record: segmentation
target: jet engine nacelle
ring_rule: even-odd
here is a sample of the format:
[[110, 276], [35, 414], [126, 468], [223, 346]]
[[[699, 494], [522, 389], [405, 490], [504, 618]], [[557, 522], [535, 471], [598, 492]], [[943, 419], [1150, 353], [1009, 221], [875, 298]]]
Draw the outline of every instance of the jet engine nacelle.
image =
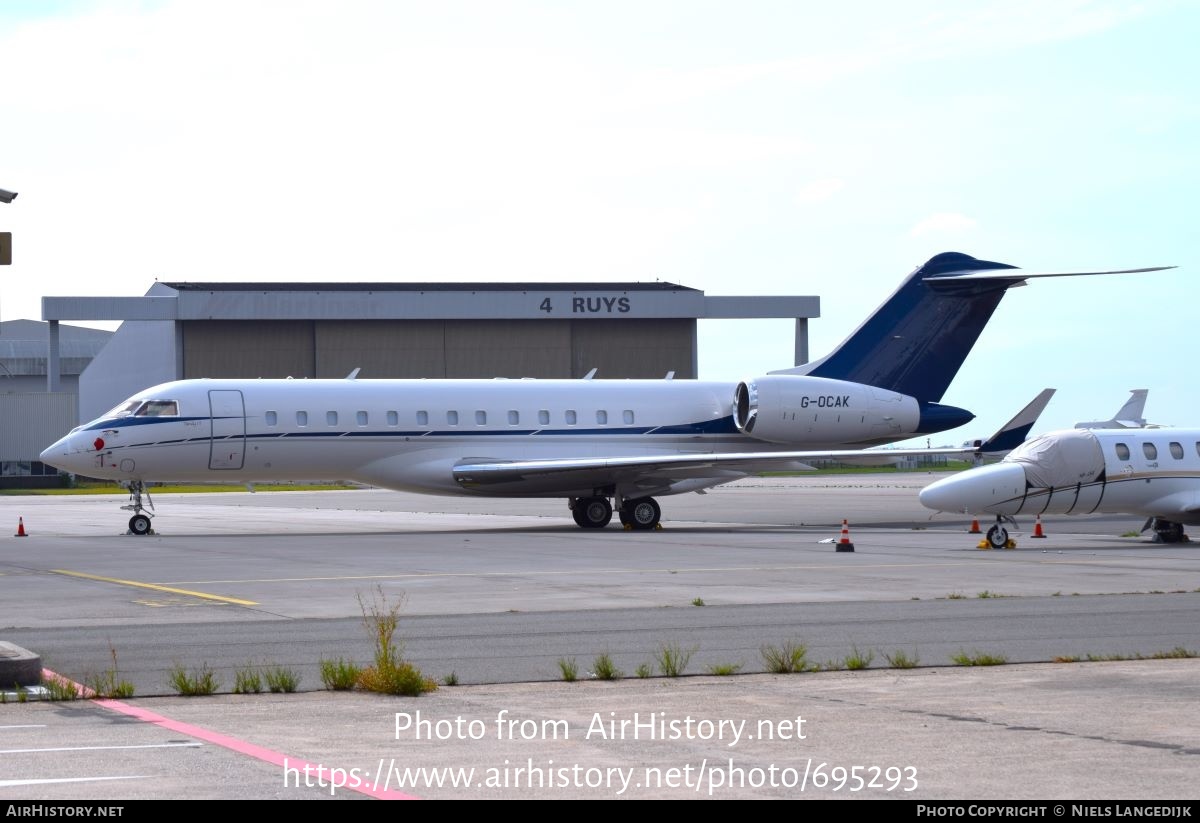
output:
[[778, 374], [768, 375], [739, 383], [735, 391], [733, 414], [735, 424], [742, 433], [767, 442], [789, 444], [820, 442], [863, 443], [894, 439], [905, 434], [918, 432], [920, 409], [915, 398], [866, 385], [817, 377]]

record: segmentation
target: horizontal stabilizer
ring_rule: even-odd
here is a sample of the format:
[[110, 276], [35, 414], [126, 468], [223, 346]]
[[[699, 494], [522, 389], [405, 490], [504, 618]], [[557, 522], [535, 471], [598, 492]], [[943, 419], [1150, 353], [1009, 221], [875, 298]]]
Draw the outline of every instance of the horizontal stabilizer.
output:
[[924, 282], [934, 282], [977, 280], [990, 281], [1009, 280], [1021, 280], [1032, 278], [1084, 276], [1151, 272], [1173, 269], [1177, 266], [1159, 266], [1144, 268], [1098, 271], [1060, 272], [1025, 272], [1017, 268], [994, 270], [971, 270], [941, 273], [934, 276], [924, 278]]

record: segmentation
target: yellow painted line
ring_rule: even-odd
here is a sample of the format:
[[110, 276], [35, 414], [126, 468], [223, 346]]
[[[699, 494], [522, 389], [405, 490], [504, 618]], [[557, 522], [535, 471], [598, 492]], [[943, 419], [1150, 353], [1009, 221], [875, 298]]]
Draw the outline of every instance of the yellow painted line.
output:
[[184, 595], [210, 600], [244, 606], [256, 606], [258, 602], [227, 597], [200, 592], [147, 583], [106, 577], [86, 573], [67, 570], [49, 570], [53, 573], [85, 579]]

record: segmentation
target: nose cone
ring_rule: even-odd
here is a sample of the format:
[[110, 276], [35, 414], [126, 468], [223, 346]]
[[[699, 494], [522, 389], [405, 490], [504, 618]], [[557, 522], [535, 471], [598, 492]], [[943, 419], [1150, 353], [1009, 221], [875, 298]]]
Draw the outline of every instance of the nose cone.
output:
[[919, 494], [920, 503], [929, 509], [945, 512], [1013, 514], [1019, 510], [1023, 502], [1026, 488], [1025, 470], [1018, 464], [1002, 463], [971, 469], [940, 480], [924, 488]]
[[85, 473], [91, 461], [89, 456], [81, 452], [79, 448], [71, 446], [74, 435], [68, 434], [41, 452], [40, 457], [41, 461], [60, 470], [78, 474]]

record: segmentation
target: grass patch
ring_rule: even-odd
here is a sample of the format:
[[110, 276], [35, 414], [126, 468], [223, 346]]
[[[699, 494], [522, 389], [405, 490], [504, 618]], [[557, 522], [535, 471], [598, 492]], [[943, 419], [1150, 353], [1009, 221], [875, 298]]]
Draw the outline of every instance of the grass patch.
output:
[[235, 670], [235, 682], [232, 691], [236, 694], [257, 694], [262, 692], [263, 686], [263, 681], [261, 673], [252, 666], [248, 666]]
[[691, 602], [692, 605], [698, 607], [702, 607], [706, 605], [705, 601], [699, 597], [695, 597]]
[[644, 663], [638, 665], [635, 671], [635, 675], [640, 679], [645, 679], [652, 676], [652, 668], [650, 664]]
[[200, 668], [189, 671], [181, 664], [176, 663], [168, 674], [168, 683], [180, 696], [204, 696], [213, 694], [219, 688], [219, 681], [213, 671], [207, 664], [203, 664]]
[[578, 668], [575, 658], [559, 658], [557, 662], [561, 679], [567, 682], [575, 682], [578, 677]]
[[822, 664], [814, 664], [812, 671], [841, 671], [844, 667], [843, 661], [831, 659]]
[[982, 590], [975, 596], [980, 599], [1000, 598], [1005, 596], [988, 590]]
[[1140, 536], [1141, 532], [1134, 530], [1130, 530], [1122, 533], [1119, 537], [1125, 537], [1127, 538]]
[[294, 693], [299, 685], [300, 679], [299, 674], [289, 667], [275, 666], [266, 671], [265, 678], [270, 693]]
[[716, 664], [708, 666], [708, 671], [710, 675], [719, 676], [729, 676], [737, 674], [742, 668], [742, 664]]
[[966, 596], [964, 594], [955, 592], [947, 595], [947, 599], [952, 600], [962, 599], [966, 599]]
[[437, 689], [437, 683], [424, 675], [415, 665], [403, 659], [403, 644], [396, 636], [400, 612], [403, 607], [405, 598], [402, 594], [390, 603], [381, 586], [377, 586], [374, 595], [365, 599], [360, 592], [358, 599], [365, 626], [373, 640], [373, 664], [363, 669], [359, 675], [358, 686], [367, 691], [392, 695], [417, 696]]
[[339, 657], [337, 660], [322, 658], [320, 662], [320, 670], [322, 681], [327, 690], [344, 691], [353, 689], [357, 683], [361, 674], [362, 668], [356, 664]]
[[951, 660], [958, 665], [965, 666], [989, 666], [1002, 665], [1007, 663], [1007, 657], [1003, 655], [977, 652], [973, 654], [968, 654], [964, 651], [961, 651], [951, 656]]
[[666, 677], [677, 677], [681, 676], [689, 664], [692, 656], [699, 648], [684, 649], [677, 644], [665, 644], [659, 648], [656, 658], [659, 670]]
[[1052, 662], [1057, 663], [1074, 663], [1081, 662], [1082, 658], [1078, 655], [1066, 655], [1064, 656], [1057, 656], [1052, 659]]
[[1157, 652], [1150, 655], [1150, 659], [1176, 659], [1195, 658], [1200, 656], [1196, 651], [1189, 650], [1181, 646], [1175, 646], [1172, 650], [1164, 652]]
[[869, 650], [861, 653], [855, 644], [852, 648], [852, 652], [844, 658], [844, 664], [846, 669], [854, 671], [869, 668], [870, 665], [874, 658], [874, 653]]
[[914, 653], [911, 657], [904, 650], [898, 650], [892, 654], [884, 653], [884, 656], [891, 668], [904, 669], [910, 669], [919, 666], [919, 657]]
[[135, 689], [132, 683], [119, 677], [117, 661], [117, 654], [115, 648], [110, 643], [109, 648], [112, 662], [111, 666], [103, 672], [98, 674], [89, 674], [84, 681], [84, 686], [98, 697], [113, 699], [127, 699], [134, 695]]
[[807, 650], [806, 645], [797, 641], [786, 641], [780, 646], [766, 645], [759, 649], [767, 672], [783, 674], [802, 672], [806, 666], [806, 658]]
[[610, 681], [622, 678], [624, 673], [616, 667], [612, 660], [610, 655], [606, 652], [601, 654], [596, 657], [593, 663], [593, 673], [597, 679]]
[[459, 679], [455, 671], [453, 671], [442, 678], [443, 684], [449, 687], [451, 687], [459, 685]]
[[[56, 677], [47, 678], [43, 677], [41, 684], [46, 691], [46, 699], [52, 701], [73, 701], [82, 697], [76, 684], [64, 678]], [[24, 696], [23, 690], [20, 694]]]

